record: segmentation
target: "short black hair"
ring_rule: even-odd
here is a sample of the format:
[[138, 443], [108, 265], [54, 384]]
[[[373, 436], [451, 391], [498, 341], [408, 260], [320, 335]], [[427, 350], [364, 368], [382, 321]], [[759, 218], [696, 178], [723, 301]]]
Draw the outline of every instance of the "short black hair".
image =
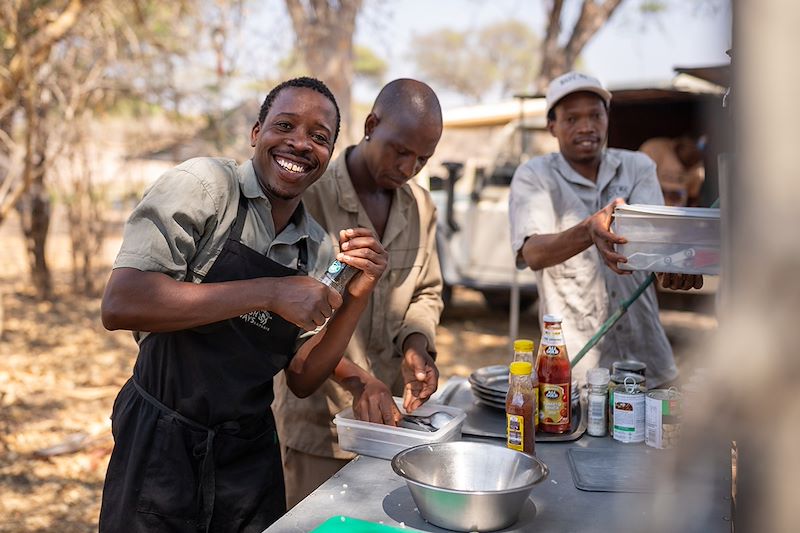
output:
[[[556, 121], [555, 110], [559, 103], [560, 103], [561, 99], [559, 99], [547, 112], [546, 118], [548, 122]], [[604, 108], [608, 113], [609, 107], [605, 100], [601, 96], [597, 95], [603, 104]], [[591, 92], [590, 90], [585, 92]], [[572, 94], [574, 93], [569, 93]]]
[[261, 106], [258, 119], [259, 123], [263, 123], [273, 102], [277, 96], [283, 89], [290, 88], [305, 88], [313, 90], [323, 95], [333, 103], [336, 113], [336, 125], [333, 140], [334, 144], [338, 136], [340, 129], [341, 117], [338, 105], [334, 96], [328, 87], [321, 81], [315, 78], [309, 77], [299, 77], [282, 82], [271, 90], [267, 95]]

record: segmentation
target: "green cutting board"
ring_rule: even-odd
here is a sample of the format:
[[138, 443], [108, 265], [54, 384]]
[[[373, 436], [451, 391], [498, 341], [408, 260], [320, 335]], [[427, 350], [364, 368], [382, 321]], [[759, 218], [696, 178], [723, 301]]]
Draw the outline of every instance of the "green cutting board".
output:
[[407, 527], [403, 529], [361, 520], [343, 516], [334, 516], [326, 521], [310, 533], [398, 533], [396, 532], [411, 533], [418, 532], [418, 530]]

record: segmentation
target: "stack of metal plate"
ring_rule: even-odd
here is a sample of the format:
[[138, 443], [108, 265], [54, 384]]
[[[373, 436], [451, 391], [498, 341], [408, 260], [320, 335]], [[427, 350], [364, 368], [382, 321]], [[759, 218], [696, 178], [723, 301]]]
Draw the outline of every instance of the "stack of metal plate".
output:
[[481, 368], [472, 373], [469, 377], [469, 381], [473, 394], [478, 401], [488, 406], [500, 409], [505, 410], [505, 402], [509, 384], [509, 370], [508, 366], [502, 365], [494, 365]]

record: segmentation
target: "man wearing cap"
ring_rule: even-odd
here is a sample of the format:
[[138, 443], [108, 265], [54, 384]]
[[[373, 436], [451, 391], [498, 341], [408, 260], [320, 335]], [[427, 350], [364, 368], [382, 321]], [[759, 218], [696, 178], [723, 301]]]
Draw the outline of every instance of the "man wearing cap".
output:
[[[627, 260], [614, 251], [614, 244], [626, 242], [624, 238], [609, 232], [614, 207], [623, 203], [664, 204], [654, 162], [642, 153], [605, 147], [608, 129], [608, 110], [612, 96], [595, 78], [572, 71], [552, 81], [546, 94], [548, 131], [559, 141], [559, 152], [534, 158], [518, 168], [511, 183], [510, 204], [511, 237], [518, 268], [529, 267], [535, 271], [539, 289], [540, 313], [562, 314], [568, 352], [574, 356], [624, 300], [647, 278], [647, 272], [622, 271], [617, 264]], [[610, 368], [614, 360], [638, 360], [647, 363], [648, 384], [652, 387], [663, 385], [675, 379], [678, 374], [669, 342], [659, 321], [655, 288], [651, 286], [605, 336], [581, 361], [573, 371], [579, 380], [584, 380], [587, 369], [597, 366]], [[701, 288], [702, 276], [660, 275], [662, 286], [678, 289]]]

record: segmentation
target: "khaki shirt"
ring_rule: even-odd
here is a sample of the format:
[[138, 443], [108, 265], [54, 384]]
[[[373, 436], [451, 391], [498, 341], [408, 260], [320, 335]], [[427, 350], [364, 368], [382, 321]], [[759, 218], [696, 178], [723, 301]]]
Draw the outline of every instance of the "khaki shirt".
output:
[[[389, 266], [371, 296], [344, 355], [391, 387], [395, 395], [402, 394], [401, 363], [403, 341], [411, 334], [417, 332], [426, 336], [430, 350], [434, 349], [435, 331], [443, 306], [441, 297], [442, 281], [435, 240], [436, 224], [435, 207], [429, 193], [414, 183], [409, 183], [395, 191], [382, 242], [389, 254]], [[304, 399], [298, 399], [289, 391], [282, 374], [275, 379], [275, 400], [273, 407], [281, 440], [286, 446], [314, 455], [347, 459], [355, 456], [338, 448], [333, 416], [352, 404], [352, 396], [332, 380], [327, 380], [317, 392]], [[359, 226], [374, 229], [353, 187], [347, 167], [345, 150], [330, 166], [323, 177], [304, 194], [304, 202], [312, 216], [327, 230], [331, 241], [338, 248], [338, 230]]]
[[[241, 238], [242, 243], [284, 266], [296, 268], [301, 244], [308, 241], [308, 267], [312, 275], [322, 273], [334, 256], [325, 231], [307, 214], [302, 203], [285, 229], [276, 236], [269, 201], [263, 193], [250, 160], [239, 166], [231, 159], [195, 157], [166, 172], [148, 189], [126, 223], [122, 244], [113, 268], [129, 267], [144, 271], [160, 272], [180, 281], [201, 282], [220, 253], [236, 217], [240, 192], [248, 198], [248, 210]], [[140, 343], [147, 334], [135, 334]]]
[[[606, 149], [595, 184], [573, 170], [559, 152], [535, 158], [518, 168], [512, 181], [510, 195], [510, 212], [512, 246], [519, 268], [526, 268], [519, 253], [526, 238], [532, 235], [558, 233], [571, 228], [618, 197], [631, 204], [664, 204], [653, 161], [643, 154], [620, 149]], [[561, 314], [568, 352], [573, 358], [621, 302], [628, 298], [649, 274], [635, 271], [632, 275], [618, 275], [605, 266], [595, 245], [562, 263], [536, 272], [540, 302], [540, 317], [548, 313]], [[573, 370], [573, 376], [583, 382], [587, 369], [597, 366], [609, 368], [614, 360], [634, 359], [647, 363], [648, 386], [654, 387], [678, 377], [671, 348], [659, 320], [655, 287], [651, 286], [631, 306], [617, 323]]]

